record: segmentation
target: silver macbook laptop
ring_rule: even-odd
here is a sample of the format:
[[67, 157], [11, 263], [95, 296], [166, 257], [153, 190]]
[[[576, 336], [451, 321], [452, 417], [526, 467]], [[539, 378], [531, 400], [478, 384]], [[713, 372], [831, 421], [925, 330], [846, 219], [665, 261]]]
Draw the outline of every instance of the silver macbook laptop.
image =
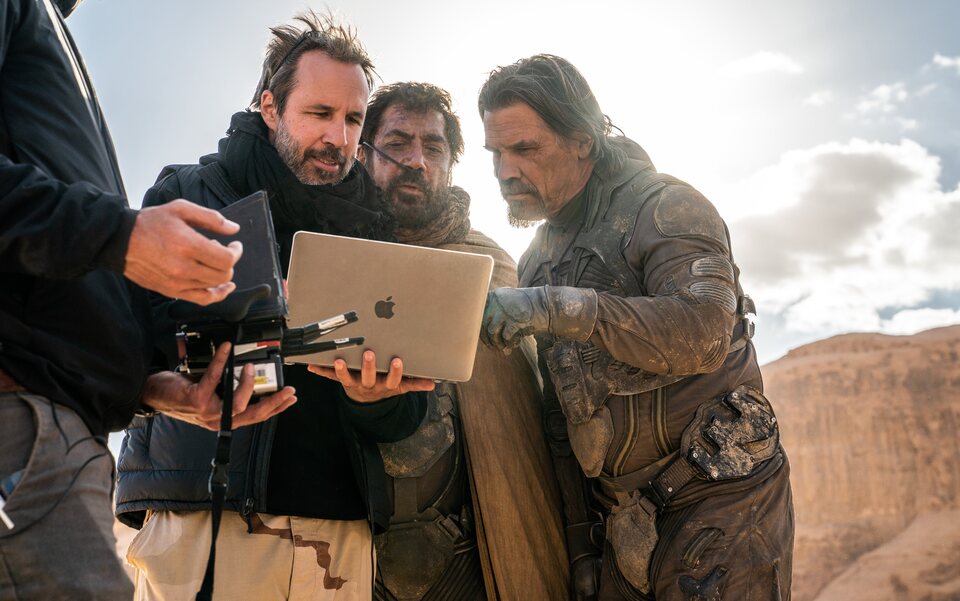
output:
[[448, 381], [465, 381], [471, 377], [484, 305], [493, 267], [493, 260], [490, 256], [357, 239], [302, 231], [295, 233], [288, 275], [289, 327], [299, 327], [350, 311], [356, 311], [358, 320], [342, 327], [320, 340], [360, 336], [366, 337], [363, 345], [316, 354], [286, 358], [290, 362], [330, 366], [337, 357], [343, 358], [350, 369], [359, 369], [363, 350], [370, 349], [376, 353], [378, 372], [387, 372], [392, 357], [400, 357], [404, 364], [404, 375]]

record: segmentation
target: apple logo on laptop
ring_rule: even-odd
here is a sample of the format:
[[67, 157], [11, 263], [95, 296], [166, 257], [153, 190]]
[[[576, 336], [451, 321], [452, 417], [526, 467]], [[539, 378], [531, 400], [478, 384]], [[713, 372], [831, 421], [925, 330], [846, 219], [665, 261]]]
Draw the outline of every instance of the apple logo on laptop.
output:
[[383, 300], [379, 301], [374, 305], [375, 313], [378, 318], [389, 319], [394, 316], [393, 308], [396, 303], [392, 301], [392, 295]]

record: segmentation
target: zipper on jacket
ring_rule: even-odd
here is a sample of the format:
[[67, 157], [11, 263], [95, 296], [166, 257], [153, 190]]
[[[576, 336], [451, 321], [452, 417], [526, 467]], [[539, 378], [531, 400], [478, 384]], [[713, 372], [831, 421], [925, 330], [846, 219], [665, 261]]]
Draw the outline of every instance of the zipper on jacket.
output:
[[682, 560], [684, 565], [691, 570], [695, 569], [699, 566], [703, 554], [724, 532], [720, 529], [711, 527], [702, 529], [689, 544], [683, 554]]

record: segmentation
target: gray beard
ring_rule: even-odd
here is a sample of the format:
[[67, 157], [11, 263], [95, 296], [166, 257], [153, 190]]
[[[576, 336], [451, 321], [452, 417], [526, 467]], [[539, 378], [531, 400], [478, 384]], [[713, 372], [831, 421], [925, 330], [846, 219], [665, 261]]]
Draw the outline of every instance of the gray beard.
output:
[[539, 225], [546, 217], [530, 215], [529, 212], [524, 213], [519, 205], [513, 205], [508, 203], [507, 208], [507, 216], [509, 224], [514, 228], [519, 229], [526, 229]]

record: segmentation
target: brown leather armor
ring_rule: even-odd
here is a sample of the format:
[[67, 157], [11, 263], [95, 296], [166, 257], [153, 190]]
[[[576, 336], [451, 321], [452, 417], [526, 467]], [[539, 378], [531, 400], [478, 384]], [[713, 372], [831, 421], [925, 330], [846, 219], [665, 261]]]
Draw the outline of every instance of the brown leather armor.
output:
[[[639, 507], [636, 490], [645, 490], [655, 477], [680, 458], [681, 436], [701, 407], [744, 385], [762, 393], [760, 372], [751, 340], [752, 326], [746, 315], [753, 307], [741, 289], [726, 226], [710, 202], [686, 183], [657, 173], [648, 162], [633, 159], [622, 170], [605, 178], [594, 172], [584, 190], [538, 230], [536, 238], [520, 263], [520, 287], [570, 286], [598, 291], [597, 325], [588, 342], [565, 341], [550, 334], [537, 335], [540, 368], [545, 380], [546, 432], [555, 456], [564, 497], [571, 562], [604, 545], [588, 522]], [[610, 569], [609, 553], [604, 553], [605, 598], [645, 598], [631, 583], [646, 582], [647, 566], [633, 566], [635, 578], [624, 578], [623, 570]], [[683, 473], [684, 504], [730, 489], [724, 482], [707, 482], [710, 474], [701, 474], [683, 463], [670, 473]], [[766, 454], [763, 469], [752, 472], [760, 480], [774, 477], [786, 460], [775, 440], [776, 453]], [[792, 538], [792, 509], [785, 472], [780, 478], [786, 492], [789, 537], [781, 536], [788, 568]], [[586, 490], [580, 488], [563, 459], [573, 453], [585, 477]], [[648, 577], [654, 591], [660, 565], [672, 559], [661, 555]], [[611, 539], [626, 548], [622, 534]], [[673, 542], [668, 539], [657, 547], [668, 548]], [[672, 510], [660, 502], [659, 512]], [[611, 590], [617, 590], [622, 597], [609, 596]]]

